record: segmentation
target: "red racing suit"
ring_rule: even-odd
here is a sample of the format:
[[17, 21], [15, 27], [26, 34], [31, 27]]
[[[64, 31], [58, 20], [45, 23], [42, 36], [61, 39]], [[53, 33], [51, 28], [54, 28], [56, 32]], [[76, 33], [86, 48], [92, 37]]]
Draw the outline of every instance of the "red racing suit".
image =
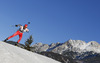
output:
[[13, 36], [8, 37], [8, 40], [13, 37], [17, 35], [19, 35], [19, 40], [17, 42], [19, 43], [22, 38], [24, 32], [28, 32], [29, 30], [26, 28], [25, 30], [24, 27], [20, 25], [20, 26], [19, 30], [12, 35]]

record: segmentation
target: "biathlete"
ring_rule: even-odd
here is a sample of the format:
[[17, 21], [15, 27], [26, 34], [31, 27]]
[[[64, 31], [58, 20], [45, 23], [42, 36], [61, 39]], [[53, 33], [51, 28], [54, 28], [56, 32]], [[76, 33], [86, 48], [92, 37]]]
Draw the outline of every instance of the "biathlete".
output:
[[18, 32], [16, 32], [11, 36], [5, 39], [4, 42], [5, 42], [11, 38], [17, 35], [19, 35], [19, 39], [15, 45], [18, 45], [20, 41], [22, 38], [24, 32], [29, 32], [29, 29], [27, 27], [29, 26], [26, 24], [23, 26], [19, 24], [19, 25], [15, 25], [17, 28], [19, 26], [20, 28], [16, 31]]

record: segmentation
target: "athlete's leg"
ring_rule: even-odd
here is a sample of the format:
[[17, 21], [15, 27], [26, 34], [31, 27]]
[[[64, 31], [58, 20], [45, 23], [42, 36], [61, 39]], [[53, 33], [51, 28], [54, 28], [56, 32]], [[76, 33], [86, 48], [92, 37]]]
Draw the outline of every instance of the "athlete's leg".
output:
[[23, 34], [24, 33], [20, 33], [19, 36], [19, 40], [17, 42], [19, 43], [22, 38]]
[[19, 34], [19, 31], [15, 32], [12, 36], [8, 37], [8, 40], [13, 37]]

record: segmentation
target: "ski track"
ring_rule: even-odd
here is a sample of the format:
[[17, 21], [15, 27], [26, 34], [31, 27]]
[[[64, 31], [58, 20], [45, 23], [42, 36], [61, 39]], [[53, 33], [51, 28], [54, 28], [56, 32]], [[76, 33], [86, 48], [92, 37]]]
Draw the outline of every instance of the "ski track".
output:
[[1, 41], [0, 42], [0, 63], [61, 63], [57, 61], [50, 58], [46, 57], [42, 55], [40, 55], [36, 53], [31, 52], [21, 48], [15, 46], [10, 44], [5, 43]]

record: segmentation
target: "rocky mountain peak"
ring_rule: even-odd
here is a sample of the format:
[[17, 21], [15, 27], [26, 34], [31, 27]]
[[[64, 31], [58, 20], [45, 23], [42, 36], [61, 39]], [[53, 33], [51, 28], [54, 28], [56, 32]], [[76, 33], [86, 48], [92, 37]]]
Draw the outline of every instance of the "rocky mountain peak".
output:
[[86, 42], [81, 40], [68, 40], [67, 42], [68, 46], [69, 44], [75, 47], [81, 46], [82, 45], [86, 45]]
[[32, 47], [36, 47], [36, 51], [38, 52], [39, 50], [39, 52], [46, 51], [52, 51], [52, 52], [61, 54], [65, 51], [69, 51], [67, 50], [71, 51], [76, 52], [82, 53], [80, 52], [93, 51], [99, 53], [100, 53], [100, 44], [95, 41], [91, 41], [87, 43], [85, 41], [79, 40], [73, 40], [71, 39], [63, 43], [60, 43], [60, 42], [49, 44], [51, 45], [39, 43], [33, 45]]
[[96, 47], [100, 46], [100, 44], [95, 41], [91, 41], [88, 43], [86, 43], [90, 46]]
[[87, 43], [85, 41], [79, 40], [73, 40], [71, 39], [63, 43], [60, 43], [60, 42], [49, 44], [51, 45], [46, 44], [38, 43], [38, 45], [36, 48], [35, 45], [35, 43], [32, 47], [35, 47], [35, 50], [35, 52], [44, 52], [42, 51], [49, 52], [58, 53], [58, 54], [69, 57], [73, 59], [82, 59], [87, 58], [92, 56], [92, 60], [94, 57], [95, 59], [97, 55], [99, 55], [98, 59], [100, 56], [100, 44], [99, 43], [95, 41], [91, 41]]

